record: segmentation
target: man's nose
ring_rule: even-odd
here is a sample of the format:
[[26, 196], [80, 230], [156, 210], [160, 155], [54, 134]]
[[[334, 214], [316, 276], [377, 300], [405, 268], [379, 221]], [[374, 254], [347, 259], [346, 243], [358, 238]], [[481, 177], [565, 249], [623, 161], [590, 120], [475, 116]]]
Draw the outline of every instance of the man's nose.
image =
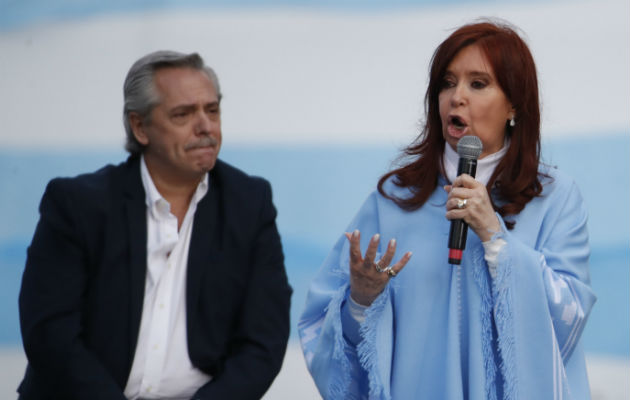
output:
[[206, 112], [202, 110], [197, 113], [195, 124], [195, 134], [200, 135], [205, 135], [210, 134], [213, 126], [213, 122]]

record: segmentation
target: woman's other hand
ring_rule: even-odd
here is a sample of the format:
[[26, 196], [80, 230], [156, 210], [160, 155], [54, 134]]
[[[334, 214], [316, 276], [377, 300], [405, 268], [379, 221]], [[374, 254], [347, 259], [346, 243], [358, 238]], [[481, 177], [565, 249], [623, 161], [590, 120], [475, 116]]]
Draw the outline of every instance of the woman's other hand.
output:
[[450, 220], [457, 219], [463, 219], [475, 232], [483, 242], [489, 241], [495, 233], [501, 231], [501, 226], [493, 208], [485, 186], [467, 174], [463, 174], [456, 178], [452, 185], [447, 185], [443, 187], [449, 195], [446, 204], [446, 218]]
[[345, 233], [350, 245], [350, 278], [351, 296], [354, 301], [365, 306], [369, 306], [383, 290], [391, 278], [395, 276], [402, 270], [409, 260], [411, 256], [411, 252], [407, 252], [396, 264], [390, 265], [393, 259], [396, 249], [396, 243], [395, 239], [390, 240], [388, 244], [387, 250], [381, 259], [375, 261], [376, 254], [380, 239], [380, 234], [375, 234], [370, 241], [364, 257], [362, 257], [360, 246], [360, 232], [356, 230], [352, 233]]

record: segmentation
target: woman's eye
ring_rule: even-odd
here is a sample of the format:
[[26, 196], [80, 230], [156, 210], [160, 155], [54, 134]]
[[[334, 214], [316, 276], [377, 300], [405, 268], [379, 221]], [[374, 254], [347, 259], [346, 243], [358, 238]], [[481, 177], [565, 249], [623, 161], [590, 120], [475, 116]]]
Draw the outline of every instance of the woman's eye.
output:
[[451, 80], [447, 79], [446, 79], [442, 81], [442, 89], [444, 89], [451, 88], [455, 86], [455, 82]]
[[487, 86], [487, 84], [483, 81], [473, 81], [471, 84], [472, 87], [476, 89], [481, 89]]

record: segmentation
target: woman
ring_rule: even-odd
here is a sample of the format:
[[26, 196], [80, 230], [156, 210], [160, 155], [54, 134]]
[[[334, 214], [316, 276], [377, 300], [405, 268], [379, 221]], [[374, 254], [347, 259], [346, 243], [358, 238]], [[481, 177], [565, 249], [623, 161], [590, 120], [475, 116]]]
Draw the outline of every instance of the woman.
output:
[[[589, 288], [587, 214], [580, 194], [572, 179], [539, 162], [540, 120], [536, 67], [528, 47], [514, 30], [506, 25], [484, 22], [460, 27], [438, 47], [433, 57], [425, 100], [427, 119], [421, 136], [405, 150], [409, 163], [384, 175], [351, 224], [328, 257], [311, 286], [299, 327], [306, 362], [321, 394], [328, 399], [366, 398], [385, 399], [586, 399], [590, 397], [583, 352], [579, 338], [596, 297]], [[465, 135], [477, 135], [483, 144], [475, 179], [465, 174], [457, 176], [457, 142]], [[462, 218], [470, 227], [461, 265], [449, 265], [447, 243], [450, 221]], [[395, 257], [397, 247], [406, 253]], [[380, 237], [392, 240], [381, 244]]]

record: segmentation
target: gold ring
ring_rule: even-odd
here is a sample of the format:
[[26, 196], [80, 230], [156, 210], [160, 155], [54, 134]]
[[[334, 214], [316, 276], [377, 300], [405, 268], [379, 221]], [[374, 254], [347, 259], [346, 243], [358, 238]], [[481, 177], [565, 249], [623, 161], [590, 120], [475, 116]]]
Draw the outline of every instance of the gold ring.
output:
[[457, 208], [460, 209], [464, 209], [466, 207], [467, 203], [467, 199], [459, 199], [457, 203]]

